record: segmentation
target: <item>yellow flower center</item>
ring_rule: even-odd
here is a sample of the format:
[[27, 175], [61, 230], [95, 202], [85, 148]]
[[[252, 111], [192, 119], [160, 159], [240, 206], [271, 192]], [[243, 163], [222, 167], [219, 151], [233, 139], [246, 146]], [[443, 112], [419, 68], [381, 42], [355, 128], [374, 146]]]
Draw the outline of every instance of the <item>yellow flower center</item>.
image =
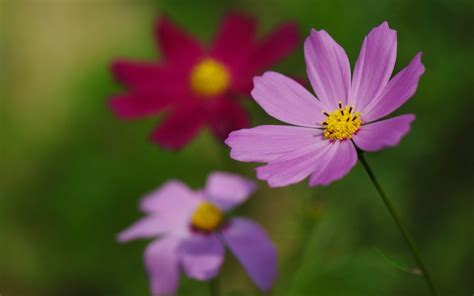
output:
[[327, 117], [325, 121], [320, 123], [323, 125], [324, 129], [323, 133], [325, 139], [342, 141], [343, 140], [352, 138], [353, 134], [357, 132], [362, 124], [361, 116], [360, 112], [353, 112], [353, 106], [347, 106], [343, 107], [341, 102], [339, 100], [339, 108], [331, 112], [332, 113], [323, 112]]
[[211, 203], [207, 202], [202, 202], [197, 208], [194, 213], [191, 220], [192, 227], [197, 230], [205, 232], [211, 232], [216, 230], [221, 224], [223, 220], [223, 214], [221, 210], [216, 206]]
[[205, 58], [196, 65], [194, 67], [191, 72], [190, 81], [191, 88], [194, 93], [198, 95], [205, 96], [214, 96], [223, 93], [228, 87], [230, 83], [230, 74], [227, 68], [221, 63], [211, 58]]

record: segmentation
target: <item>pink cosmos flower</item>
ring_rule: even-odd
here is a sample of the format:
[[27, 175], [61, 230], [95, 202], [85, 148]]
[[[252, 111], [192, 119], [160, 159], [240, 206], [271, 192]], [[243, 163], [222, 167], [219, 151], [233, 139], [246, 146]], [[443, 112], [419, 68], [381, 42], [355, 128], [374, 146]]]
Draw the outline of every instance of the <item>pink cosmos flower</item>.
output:
[[215, 172], [208, 177], [206, 186], [204, 190], [194, 191], [179, 181], [169, 181], [156, 191], [145, 197], [141, 202], [140, 208], [148, 215], [118, 235], [118, 241], [123, 242], [140, 238], [156, 238], [146, 249], [144, 258], [151, 284], [152, 295], [173, 294], [177, 288], [181, 268], [189, 277], [199, 280], [209, 280], [217, 275], [224, 258], [224, 245], [226, 245], [235, 256], [258, 287], [263, 290], [270, 290], [276, 275], [276, 249], [262, 228], [250, 220], [242, 218], [225, 218], [224, 213], [246, 200], [256, 187], [255, 183], [236, 175], [220, 172]]
[[268, 114], [291, 125], [268, 125], [232, 132], [226, 141], [231, 148], [231, 158], [246, 162], [265, 162], [269, 164], [257, 168], [257, 177], [268, 182], [271, 187], [283, 186], [298, 182], [310, 176], [310, 186], [326, 185], [345, 176], [357, 162], [357, 148], [363, 151], [376, 151], [386, 147], [398, 145], [402, 137], [409, 131], [411, 122], [415, 119], [414, 115], [404, 115], [386, 119], [382, 119], [398, 108], [414, 94], [420, 77], [424, 72], [424, 67], [421, 62], [421, 53], [417, 54], [406, 68], [390, 79], [395, 64], [397, 43], [396, 32], [385, 22], [372, 30], [364, 40], [352, 77], [348, 58], [343, 48], [336, 43], [326, 31], [312, 30], [310, 36], [305, 40], [304, 49], [308, 76], [317, 98], [292, 79], [274, 72], [268, 72], [254, 79], [253, 97]]
[[223, 141], [231, 131], [249, 126], [246, 112], [238, 102], [238, 95], [248, 96], [252, 87], [252, 77], [289, 54], [297, 46], [298, 38], [296, 27], [293, 23], [285, 23], [261, 41], [256, 39], [256, 23], [254, 19], [232, 14], [225, 18], [212, 45], [208, 48], [163, 17], [157, 21], [155, 34], [163, 56], [163, 61], [140, 62], [124, 60], [118, 60], [113, 63], [112, 70], [117, 80], [127, 86], [127, 92], [111, 97], [110, 106], [116, 115], [123, 119], [133, 119], [149, 116], [155, 116], [163, 110], [167, 115], [151, 134], [151, 140], [165, 148], [172, 149], [179, 149], [189, 142], [204, 125], [208, 125], [215, 136]]

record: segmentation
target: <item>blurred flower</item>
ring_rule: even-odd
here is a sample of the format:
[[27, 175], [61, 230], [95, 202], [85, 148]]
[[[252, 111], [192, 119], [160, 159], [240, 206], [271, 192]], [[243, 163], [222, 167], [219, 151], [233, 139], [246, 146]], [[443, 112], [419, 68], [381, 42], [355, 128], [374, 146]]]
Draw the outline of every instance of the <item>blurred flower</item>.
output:
[[417, 54], [406, 68], [390, 79], [395, 64], [397, 43], [396, 32], [385, 22], [372, 30], [364, 40], [351, 81], [350, 64], [344, 49], [336, 43], [326, 31], [312, 30], [311, 35], [306, 39], [304, 47], [308, 76], [317, 98], [296, 82], [289, 78], [274, 72], [268, 72], [254, 79], [253, 97], [268, 114], [293, 126], [269, 125], [236, 131], [231, 133], [226, 142], [232, 148], [231, 157], [237, 160], [248, 162], [267, 162], [268, 164], [257, 168], [258, 179], [266, 180], [271, 187], [283, 186], [301, 181], [310, 175], [310, 186], [326, 185], [345, 176], [357, 162], [356, 147], [364, 151], [376, 151], [386, 147], [398, 145], [402, 137], [409, 131], [411, 122], [415, 119], [414, 115], [404, 115], [382, 120], [387, 115], [396, 110], [414, 94], [420, 77], [424, 72], [424, 67], [421, 62], [421, 53]]
[[276, 276], [276, 249], [261, 227], [250, 220], [242, 218], [225, 219], [224, 213], [246, 200], [255, 189], [255, 184], [239, 176], [227, 173], [215, 172], [208, 177], [205, 190], [193, 191], [179, 181], [169, 181], [156, 191], [142, 200], [140, 206], [147, 216], [119, 234], [118, 240], [123, 242], [140, 238], [157, 237], [145, 250], [145, 263], [151, 282], [152, 295], [173, 293], [177, 288], [179, 277], [179, 271], [181, 267], [189, 277], [199, 280], [209, 280], [217, 275], [224, 258], [224, 246], [226, 244], [258, 287], [263, 290], [269, 290]]
[[283, 24], [263, 40], [256, 40], [256, 20], [231, 13], [223, 22], [209, 51], [199, 42], [165, 18], [161, 18], [156, 25], [156, 35], [164, 60], [163, 62], [138, 62], [123, 60], [114, 61], [112, 70], [117, 80], [129, 87], [127, 93], [113, 96], [110, 101], [110, 106], [117, 116], [124, 119], [132, 119], [154, 115], [166, 109], [167, 116], [152, 133], [151, 140], [167, 149], [179, 149], [189, 142], [205, 124], [209, 125], [214, 135], [223, 141], [231, 131], [248, 126], [248, 118], [244, 109], [237, 101], [239, 95], [249, 95], [252, 85], [252, 77], [289, 54], [296, 46], [298, 42], [296, 26], [290, 23]]

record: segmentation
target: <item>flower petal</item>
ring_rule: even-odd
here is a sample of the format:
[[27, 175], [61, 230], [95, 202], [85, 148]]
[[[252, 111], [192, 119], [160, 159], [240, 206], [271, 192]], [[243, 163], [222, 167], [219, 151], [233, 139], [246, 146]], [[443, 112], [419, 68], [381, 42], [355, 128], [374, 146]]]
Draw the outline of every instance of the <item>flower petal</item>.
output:
[[310, 186], [327, 185], [345, 176], [357, 162], [357, 152], [352, 142], [348, 140], [343, 141], [336, 141], [331, 143], [330, 148], [325, 155], [321, 158], [317, 168], [310, 178]]
[[[221, 32], [228, 31], [224, 39], [227, 46], [219, 51], [226, 53], [215, 53], [211, 50], [211, 56], [215, 56], [219, 59], [225, 61], [232, 73], [232, 82], [231, 89], [238, 93], [248, 95], [252, 88], [252, 78], [263, 69], [268, 67], [277, 62], [294, 50], [298, 43], [298, 32], [295, 24], [291, 23], [285, 23], [272, 32], [261, 41], [255, 40], [255, 20], [236, 15], [232, 15], [225, 24], [226, 25]], [[240, 48], [236, 52], [235, 48]]]
[[222, 231], [225, 242], [244, 268], [250, 277], [260, 289], [266, 291], [270, 290], [277, 275], [277, 265], [276, 250], [271, 240], [259, 225], [247, 219], [236, 218], [231, 220], [229, 226]]
[[195, 39], [165, 17], [161, 17], [156, 24], [156, 36], [164, 56], [169, 62], [175, 65], [181, 65], [186, 67], [190, 67], [200, 58], [204, 55], [204, 50], [200, 42]]
[[253, 97], [262, 108], [270, 115], [284, 122], [301, 126], [314, 127], [320, 124], [324, 119], [323, 108], [320, 102], [302, 86], [298, 83], [290, 78], [275, 72], [266, 72], [263, 76], [254, 78], [254, 88], [251, 93]]
[[159, 125], [152, 133], [151, 140], [155, 143], [166, 149], [175, 150], [181, 149], [185, 145], [194, 137], [205, 122], [205, 117], [201, 107], [194, 105], [182, 105], [178, 106]]
[[199, 280], [207, 280], [215, 277], [218, 273], [224, 258], [224, 249], [223, 245], [215, 235], [192, 234], [190, 237], [182, 241], [179, 246], [179, 254], [181, 262], [186, 273], [190, 277]]
[[140, 209], [146, 213], [151, 215], [143, 218], [119, 234], [117, 239], [122, 242], [136, 239], [153, 237], [167, 233], [172, 233], [177, 234], [184, 233], [187, 229], [190, 217], [202, 199], [200, 192], [195, 192], [190, 189], [184, 184], [179, 181], [172, 180], [167, 182], [154, 192], [150, 193], [141, 200], [140, 205]]
[[297, 47], [299, 40], [299, 36], [296, 24], [294, 23], [285, 23], [277, 28], [261, 41], [259, 42], [251, 56], [249, 66], [257, 71], [271, 66], [289, 54]]
[[386, 21], [379, 26], [374, 28], [365, 38], [358, 58], [355, 67], [353, 77], [349, 103], [354, 105], [356, 110], [363, 110], [370, 102], [378, 97], [386, 85], [390, 78], [396, 61], [397, 39], [397, 34], [395, 30], [390, 29]]
[[171, 97], [158, 95], [147, 94], [129, 93], [129, 94], [113, 96], [109, 102], [109, 106], [115, 114], [117, 116], [122, 119], [135, 119], [137, 118], [155, 115], [161, 111], [172, 103]]
[[308, 77], [317, 96], [327, 110], [325, 111], [331, 111], [337, 108], [339, 101], [346, 103], [349, 96], [351, 74], [349, 60], [343, 48], [333, 40], [333, 39], [325, 30], [317, 31], [313, 29], [310, 36], [305, 40], [304, 47], [304, 52]]
[[[216, 37], [212, 48], [210, 52], [210, 55], [224, 62], [233, 66], [237, 66], [237, 63], [242, 62], [242, 59], [247, 57], [248, 52], [253, 45], [253, 39], [255, 35], [256, 27], [256, 23], [254, 19], [237, 14], [231, 13], [224, 20]], [[239, 47], [238, 51], [234, 50]]]
[[213, 133], [219, 140], [224, 141], [228, 136], [230, 132], [244, 128], [249, 126], [249, 119], [247, 115], [246, 110], [241, 106], [233, 99], [227, 98], [218, 99], [214, 105], [209, 109], [208, 114], [208, 122]]
[[177, 250], [178, 240], [173, 237], [166, 237], [154, 241], [146, 248], [144, 258], [145, 264], [150, 280], [151, 291], [153, 295], [169, 295], [174, 294], [178, 287], [179, 275], [179, 264]]
[[398, 145], [401, 140], [410, 130], [410, 125], [415, 119], [415, 115], [411, 114], [399, 116], [385, 120], [363, 125], [358, 132], [354, 135], [353, 140], [359, 148], [365, 151], [377, 151], [384, 148]]
[[266, 180], [270, 187], [281, 187], [300, 182], [311, 174], [319, 164], [320, 160], [324, 155], [330, 146], [330, 142], [322, 139], [323, 137], [319, 136], [318, 142], [316, 139], [314, 144], [293, 152], [285, 154], [275, 161], [269, 163], [269, 164], [257, 168], [257, 177], [261, 180]]
[[283, 155], [311, 145], [316, 141], [315, 138], [322, 135], [322, 131], [318, 129], [279, 125], [264, 125], [248, 129], [244, 129], [232, 132], [226, 140], [226, 144], [232, 148], [230, 155], [233, 159], [246, 162], [267, 162], [275, 160], [279, 158]]
[[149, 216], [151, 217], [146, 217], [140, 220], [128, 228], [123, 231], [116, 237], [119, 242], [126, 242], [132, 240], [144, 238], [148, 238], [155, 237], [167, 231], [168, 229], [165, 224], [161, 223], [160, 219], [155, 216]]
[[179, 72], [175, 67], [169, 67], [159, 65], [155, 62], [142, 62], [118, 59], [111, 64], [111, 70], [116, 80], [122, 83], [135, 88], [144, 88], [153, 89], [157, 84], [160, 86], [168, 86], [173, 83], [176, 88], [176, 91], [180, 91], [183, 87], [176, 87], [176, 84], [181, 84], [185, 83], [185, 79], [183, 79], [183, 73]]
[[408, 66], [403, 69], [394, 77], [390, 80], [379, 97], [366, 107], [364, 111], [360, 112], [364, 115], [364, 120], [369, 121], [376, 120], [384, 116], [389, 114], [397, 109], [402, 105], [410, 98], [412, 97], [416, 90], [419, 80], [425, 69], [421, 61], [421, 53], [418, 53], [412, 60]]
[[180, 209], [193, 209], [199, 202], [199, 194], [191, 189], [185, 184], [180, 181], [174, 180], [170, 180], [163, 184], [160, 188], [144, 197], [140, 203], [140, 209], [147, 213], [154, 214], [163, 215], [172, 211], [174, 216]]
[[207, 181], [205, 189], [205, 195], [207, 200], [215, 204], [225, 211], [243, 202], [256, 190], [256, 183], [238, 175], [222, 172], [214, 172], [209, 175]]

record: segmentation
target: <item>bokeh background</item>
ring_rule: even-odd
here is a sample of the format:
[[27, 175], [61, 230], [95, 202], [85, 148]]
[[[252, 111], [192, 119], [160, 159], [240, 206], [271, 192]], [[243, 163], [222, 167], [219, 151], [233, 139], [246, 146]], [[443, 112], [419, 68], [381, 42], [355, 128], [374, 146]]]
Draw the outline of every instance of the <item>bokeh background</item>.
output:
[[[423, 51], [426, 70], [416, 94], [398, 113], [414, 112], [418, 116], [412, 130], [399, 147], [367, 155], [382, 184], [396, 205], [418, 244], [442, 295], [472, 295], [474, 291], [474, 220], [473, 89], [474, 45], [472, 31], [474, 20], [474, 2], [469, 0], [370, 1], [344, 1], [340, 0], [256, 1], [48, 0], [1, 0], [0, 14], [1, 184], [0, 207], [0, 292], [1, 296], [149, 295], [148, 282], [142, 264], [142, 253], [147, 241], [119, 245], [114, 240], [117, 233], [141, 216], [137, 208], [138, 198], [170, 178], [179, 178], [195, 187], [202, 186], [207, 174], [214, 170], [229, 170], [253, 177], [255, 165], [238, 163], [226, 158], [226, 150], [205, 131], [184, 150], [178, 153], [161, 150], [147, 142], [148, 134], [159, 118], [127, 122], [119, 121], [106, 107], [107, 97], [121, 89], [110, 76], [109, 65], [114, 58], [159, 59], [152, 33], [152, 25], [156, 17], [163, 13], [203, 40], [210, 41], [223, 15], [230, 10], [256, 16], [263, 34], [282, 21], [296, 20], [303, 38], [311, 28], [326, 29], [346, 50], [353, 64], [364, 36], [373, 27], [386, 20], [399, 32], [397, 70], [407, 64], [417, 51]], [[346, 178], [327, 187], [308, 189], [306, 183], [279, 189], [270, 189], [262, 181], [254, 198], [238, 210], [238, 214], [250, 216], [265, 226], [279, 249], [280, 276], [272, 295], [428, 295], [423, 278], [397, 269], [397, 264], [411, 268], [414, 264], [399, 233], [362, 168], [358, 165]], [[232, 256], [228, 255], [220, 282], [223, 295], [260, 295]], [[274, 68], [289, 75], [305, 75], [301, 40], [298, 51]], [[178, 295], [208, 295], [208, 284], [182, 278]], [[255, 125], [269, 122], [270, 118], [250, 102], [248, 106]]]

